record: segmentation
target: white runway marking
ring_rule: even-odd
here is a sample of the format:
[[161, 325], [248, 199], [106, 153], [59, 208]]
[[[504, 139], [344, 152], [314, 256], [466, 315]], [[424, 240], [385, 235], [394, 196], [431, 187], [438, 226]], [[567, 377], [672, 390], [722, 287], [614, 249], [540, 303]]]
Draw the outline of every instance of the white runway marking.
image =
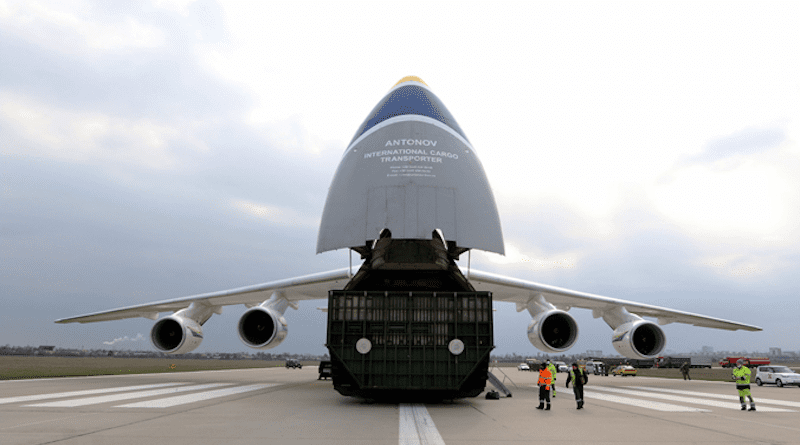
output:
[[[642, 390], [655, 391], [704, 397], [731, 400], [738, 402], [738, 395], [727, 395], [711, 393], [700, 392], [658, 388], [640, 387], [629, 387], [627, 388]], [[757, 406], [762, 403], [772, 405], [788, 406], [800, 408], [800, 402], [796, 402], [773, 399], [767, 399], [754, 396]], [[731, 389], [735, 389], [735, 385], [731, 385]]]
[[45, 394], [0, 398], [0, 404], [26, 402], [58, 398], [63, 398], [108, 393], [132, 391], [187, 384], [184, 382], [176, 382], [172, 383], [168, 383], [132, 386], [87, 390]]
[[212, 399], [245, 392], [253, 391], [277, 385], [278, 384], [255, 384], [252, 385], [221, 389], [193, 394], [183, 395], [148, 401], [138, 402], [116, 406], [116, 408], [164, 408], [201, 401]]
[[[738, 397], [736, 403], [725, 402], [703, 399], [695, 397], [684, 397], [676, 395], [631, 390], [618, 388], [604, 387], [593, 387], [593, 389], [629, 395], [669, 400], [674, 402], [678, 402], [711, 406], [720, 408], [740, 410], [741, 408], [738, 402]], [[758, 410], [769, 412], [797, 412], [795, 411], [779, 408], [765, 407], [756, 405]]]
[[399, 404], [399, 445], [443, 445], [445, 444], [426, 408], [421, 404]]
[[[665, 403], [619, 396], [599, 393], [588, 390], [584, 390], [584, 397], [596, 399], [633, 406], [665, 412], [710, 412], [710, 410], [683, 406]], [[593, 387], [596, 389], [599, 387]]]
[[73, 407], [104, 403], [137, 398], [149, 397], [179, 392], [199, 390], [209, 388], [230, 385], [230, 383], [215, 383], [207, 384], [163, 389], [120, 394], [61, 401], [36, 404], [25, 406], [36, 407]]

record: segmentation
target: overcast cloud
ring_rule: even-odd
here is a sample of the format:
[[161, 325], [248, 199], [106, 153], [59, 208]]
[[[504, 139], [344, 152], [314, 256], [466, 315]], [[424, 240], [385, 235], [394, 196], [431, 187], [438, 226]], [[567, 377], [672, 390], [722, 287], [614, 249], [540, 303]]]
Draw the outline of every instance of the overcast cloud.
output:
[[[686, 3], [444, 3], [323, 3], [201, 2], [0, 2], [0, 301], [0, 344], [142, 348], [153, 321], [142, 319], [82, 325], [55, 325], [55, 318], [252, 284], [347, 266], [346, 251], [315, 255], [316, 233], [329, 182], [352, 134], [385, 92], [404, 75], [420, 75], [445, 103], [476, 148], [495, 192], [506, 242], [506, 257], [473, 252], [471, 266], [505, 275], [759, 325], [761, 333], [725, 332], [675, 324], [666, 326], [669, 350], [687, 351], [708, 345], [720, 350], [797, 349], [800, 248], [800, 146], [797, 141], [800, 118], [800, 8], [796, 2]], [[286, 312], [291, 335], [274, 351], [324, 353], [325, 299]], [[531, 316], [510, 304], [496, 303], [496, 353], [536, 353], [524, 334]], [[245, 351], [234, 330], [243, 307], [228, 307], [204, 326], [205, 341], [198, 351]], [[599, 349], [611, 352], [609, 328], [588, 311], [574, 310], [582, 335], [572, 352]]]

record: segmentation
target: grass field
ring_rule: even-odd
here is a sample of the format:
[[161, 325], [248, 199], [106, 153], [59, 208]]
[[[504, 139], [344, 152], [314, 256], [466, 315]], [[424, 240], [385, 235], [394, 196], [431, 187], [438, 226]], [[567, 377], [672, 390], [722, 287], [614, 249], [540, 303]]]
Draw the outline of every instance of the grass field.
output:
[[[0, 380], [78, 376], [110, 375], [181, 372], [192, 371], [229, 369], [261, 368], [283, 366], [285, 361], [243, 360], [205, 360], [162, 358], [157, 359], [149, 358], [82, 357], [44, 357], [0, 356]], [[311, 362], [300, 362], [305, 366], [319, 366], [317, 361]]]

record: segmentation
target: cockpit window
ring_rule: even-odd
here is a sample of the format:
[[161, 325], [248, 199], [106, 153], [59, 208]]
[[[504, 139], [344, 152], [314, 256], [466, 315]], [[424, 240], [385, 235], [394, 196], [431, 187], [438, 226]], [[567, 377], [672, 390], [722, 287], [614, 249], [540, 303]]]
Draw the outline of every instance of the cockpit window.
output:
[[429, 91], [417, 85], [406, 85], [393, 91], [382, 100], [372, 111], [356, 133], [350, 144], [371, 128], [380, 123], [391, 118], [404, 115], [421, 115], [435, 119], [447, 125], [466, 139], [465, 135], [453, 117], [436, 95]]

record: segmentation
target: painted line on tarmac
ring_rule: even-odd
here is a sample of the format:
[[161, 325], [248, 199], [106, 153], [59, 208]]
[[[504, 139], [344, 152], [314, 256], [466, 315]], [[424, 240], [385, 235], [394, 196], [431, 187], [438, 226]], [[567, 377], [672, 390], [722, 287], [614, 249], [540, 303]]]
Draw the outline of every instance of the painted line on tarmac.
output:
[[82, 396], [96, 394], [131, 391], [181, 385], [187, 384], [184, 382], [174, 382], [168, 383], [119, 387], [65, 392], [35, 395], [0, 398], [0, 404], [26, 402], [50, 399]]
[[148, 401], [138, 402], [123, 405], [115, 406], [115, 408], [164, 408], [222, 397], [230, 395], [253, 391], [277, 385], [279, 384], [258, 384], [221, 389], [193, 394], [184, 395], [165, 398]]
[[28, 405], [24, 406], [35, 407], [74, 407], [104, 403], [137, 398], [142, 398], [162, 395], [188, 391], [193, 391], [215, 387], [231, 385], [230, 383], [214, 383], [212, 384], [206, 384], [154, 390], [112, 395], [84, 398], [69, 400]]
[[424, 405], [420, 404], [399, 404], [399, 445], [444, 445], [445, 443], [438, 431], [430, 415]]
[[[660, 388], [642, 387], [625, 387], [633, 389], [662, 392], [688, 395], [720, 399], [731, 400], [738, 402], [738, 395], [727, 395], [703, 392], [687, 391]], [[757, 398], [753, 397], [757, 400], [757, 404], [764, 404], [786, 406], [800, 408], [800, 402], [796, 402], [773, 399], [768, 399], [759, 397]], [[731, 384], [731, 389], [735, 386]]]
[[[740, 410], [741, 408], [737, 397], [737, 403], [721, 402], [721, 401], [679, 396], [652, 392], [639, 391], [616, 388], [594, 386], [593, 389], [629, 395], [644, 397], [653, 398], [698, 405], [702, 405], [728, 409]], [[779, 408], [763, 407], [758, 410], [769, 412], [796, 412], [796, 411]]]
[[[710, 412], [710, 410], [690, 407], [646, 400], [625, 397], [608, 394], [599, 393], [592, 391], [584, 390], [584, 397], [632, 406], [650, 409], [665, 412]], [[596, 389], [599, 387], [593, 387]]]
[[37, 378], [20, 379], [0, 380], [0, 384], [8, 384], [32, 382], [61, 381], [81, 379], [104, 379], [115, 378], [138, 377], [151, 377], [155, 378], [163, 376], [170, 376], [202, 373], [227, 372], [257, 370], [263, 371], [273, 369], [280, 369], [284, 367], [282, 366], [275, 366], [259, 368], [239, 368], [208, 370], [186, 371], [168, 371], [153, 373], [125, 374], [109, 375], [73, 376]]

